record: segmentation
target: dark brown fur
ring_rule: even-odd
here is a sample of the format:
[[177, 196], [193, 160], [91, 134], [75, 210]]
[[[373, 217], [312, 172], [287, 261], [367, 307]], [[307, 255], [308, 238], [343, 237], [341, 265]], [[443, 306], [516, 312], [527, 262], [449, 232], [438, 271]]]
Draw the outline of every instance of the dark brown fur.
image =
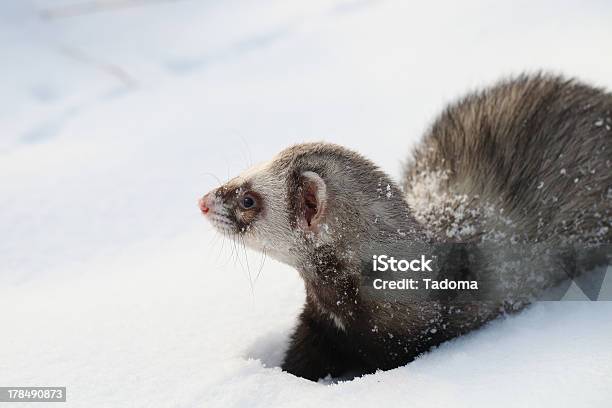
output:
[[[419, 211], [395, 200], [392, 205], [398, 216], [382, 220], [373, 231], [371, 216], [345, 203], [344, 190], [351, 192], [351, 199], [367, 201], [381, 181], [396, 188], [387, 177], [362, 157], [330, 145], [304, 145], [288, 151], [276, 165], [295, 169], [288, 183], [289, 197], [299, 196], [300, 172], [307, 168], [320, 174], [331, 187], [336, 206], [332, 212], [343, 217], [344, 237], [330, 246], [306, 249], [308, 256], [299, 269], [306, 283], [307, 300], [282, 367], [290, 373], [313, 380], [329, 375], [338, 376], [346, 372], [365, 373], [404, 365], [432, 347], [476, 328], [498, 315], [502, 309], [498, 305], [481, 303], [414, 302], [392, 303], [369, 297], [360, 291], [361, 261], [344, 256], [348, 247], [359, 252], [359, 239], [352, 239], [356, 234], [385, 248], [395, 245], [394, 230], [399, 227], [409, 232], [409, 240], [418, 235], [426, 242], [426, 233], [435, 241], [478, 241], [495, 238], [526, 242], [556, 241], [567, 242], [612, 242], [612, 96], [604, 91], [558, 77], [537, 75], [520, 77], [470, 95], [448, 107], [432, 125], [405, 168], [404, 189], [408, 197], [424, 174], [435, 172], [444, 174], [438, 191], [449, 196], [439, 206]], [[336, 186], [332, 180], [342, 180], [343, 175], [327, 174], [327, 166], [315, 164], [331, 160], [350, 164], [352, 170], [344, 185]], [[345, 330], [337, 326], [329, 316], [330, 311], [346, 322]], [[459, 230], [469, 223], [471, 228], [458, 235], [449, 234], [449, 230]], [[460, 205], [464, 218], [458, 220], [455, 211]], [[293, 202], [289, 211], [295, 215], [299, 210]], [[358, 189], [350, 178], [360, 182]], [[415, 225], [413, 213], [421, 223]]]
[[[465, 194], [470, 200], [470, 207], [480, 208], [487, 204], [503, 212], [505, 217], [514, 223], [515, 232], [528, 241], [559, 239], [583, 242], [610, 242], [612, 238], [612, 129], [612, 95], [574, 80], [536, 74], [502, 82], [496, 86], [470, 95], [448, 107], [434, 123], [422, 142], [415, 150], [413, 159], [406, 165], [403, 186], [409, 194], [418, 174], [434, 171], [445, 171], [448, 176], [441, 188], [454, 194]], [[475, 235], [489, 232], [491, 225], [483, 225], [484, 220], [478, 220], [479, 228]], [[438, 224], [437, 232], [443, 235], [452, 219]]]

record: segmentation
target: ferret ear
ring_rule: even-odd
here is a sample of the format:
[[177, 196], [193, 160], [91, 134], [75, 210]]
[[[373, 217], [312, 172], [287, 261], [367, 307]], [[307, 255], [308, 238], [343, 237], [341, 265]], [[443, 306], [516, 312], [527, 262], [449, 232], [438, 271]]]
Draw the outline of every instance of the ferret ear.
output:
[[298, 225], [304, 230], [317, 233], [318, 231], [326, 209], [327, 201], [327, 190], [325, 181], [316, 173], [311, 171], [306, 171], [301, 174], [301, 184], [298, 209]]

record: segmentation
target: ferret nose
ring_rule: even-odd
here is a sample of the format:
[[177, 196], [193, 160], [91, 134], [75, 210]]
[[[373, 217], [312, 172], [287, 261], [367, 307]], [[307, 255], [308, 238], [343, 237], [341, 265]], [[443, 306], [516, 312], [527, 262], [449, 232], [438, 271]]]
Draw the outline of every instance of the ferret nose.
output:
[[210, 210], [210, 197], [211, 193], [208, 193], [202, 197], [199, 201], [199, 206], [201, 211], [205, 216]]

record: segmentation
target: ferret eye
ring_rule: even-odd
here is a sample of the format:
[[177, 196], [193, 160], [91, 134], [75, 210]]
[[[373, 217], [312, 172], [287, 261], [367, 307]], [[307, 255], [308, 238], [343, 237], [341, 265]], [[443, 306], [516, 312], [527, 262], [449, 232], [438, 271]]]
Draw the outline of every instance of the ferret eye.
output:
[[249, 209], [253, 208], [256, 204], [256, 203], [255, 199], [251, 196], [249, 195], [245, 195], [240, 202], [240, 206], [244, 209]]

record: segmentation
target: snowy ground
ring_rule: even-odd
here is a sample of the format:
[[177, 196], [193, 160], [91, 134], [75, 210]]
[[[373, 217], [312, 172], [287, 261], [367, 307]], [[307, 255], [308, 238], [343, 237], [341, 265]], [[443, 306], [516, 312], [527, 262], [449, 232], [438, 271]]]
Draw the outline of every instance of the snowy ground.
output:
[[198, 214], [196, 199], [217, 183], [211, 173], [222, 180], [294, 142], [323, 139], [344, 144], [366, 154], [393, 175], [399, 174], [399, 162], [441, 106], [467, 90], [507, 74], [540, 68], [570, 74], [612, 89], [612, 5], [608, 2], [424, 2], [417, 6], [401, 1], [162, 1], [106, 0], [91, 8], [89, 0], [7, 0], [0, 3], [0, 231], [0, 386], [35, 385], [68, 386], [68, 407], [190, 407], [419, 406], [608, 407], [612, 402], [612, 302], [540, 303], [521, 315], [491, 324], [488, 328], [447, 344], [405, 367], [333, 385], [312, 383], [280, 372], [278, 365], [304, 294], [294, 270], [267, 259], [253, 289], [249, 282], [258, 272], [262, 258], [222, 242]]

